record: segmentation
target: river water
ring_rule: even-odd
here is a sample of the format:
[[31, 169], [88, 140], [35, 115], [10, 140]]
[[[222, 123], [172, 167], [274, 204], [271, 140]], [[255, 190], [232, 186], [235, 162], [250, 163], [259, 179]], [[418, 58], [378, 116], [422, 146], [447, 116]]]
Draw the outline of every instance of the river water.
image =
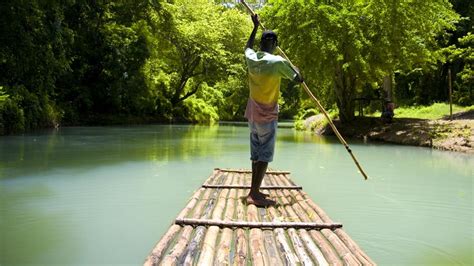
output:
[[[192, 194], [211, 173], [213, 168], [250, 168], [247, 127], [217, 126], [158, 125], [158, 126], [68, 128], [45, 132], [0, 138], [0, 265], [102, 265], [107, 264], [140, 265], [156, 242], [166, 230]], [[344, 228], [369, 256], [381, 265], [473, 265], [474, 244], [473, 201], [474, 156], [456, 153], [436, 151], [424, 148], [349, 141], [351, 148], [370, 177], [369, 181], [364, 181], [344, 147], [333, 138], [324, 138], [284, 128], [278, 131], [275, 161], [269, 165], [274, 169], [291, 171], [293, 179], [323, 208], [334, 221], [343, 223]]]

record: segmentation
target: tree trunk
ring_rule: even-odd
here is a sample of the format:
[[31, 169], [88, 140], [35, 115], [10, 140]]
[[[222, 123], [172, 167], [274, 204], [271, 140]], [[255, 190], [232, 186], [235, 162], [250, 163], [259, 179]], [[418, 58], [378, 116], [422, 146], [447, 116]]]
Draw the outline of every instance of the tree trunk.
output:
[[384, 77], [383, 82], [383, 89], [385, 94], [384, 95], [384, 100], [388, 101], [392, 101], [392, 94], [393, 96], [392, 89], [392, 75], [388, 75]]
[[[203, 73], [196, 73], [195, 71], [197, 67], [198, 67], [201, 60], [202, 59], [198, 56], [193, 60], [189, 60], [190, 63], [183, 66], [183, 71], [182, 69], [181, 77], [171, 101], [172, 106], [175, 106], [189, 97], [196, 93], [199, 87], [200, 83], [190, 92], [183, 96], [181, 96], [185, 89], [186, 85], [190, 78], [191, 78], [199, 75]], [[187, 60], [183, 59], [181, 60], [184, 62]]]
[[347, 72], [344, 71], [340, 65], [336, 70], [335, 75], [334, 85], [336, 94], [336, 101], [339, 111], [339, 117], [342, 123], [346, 123], [351, 121], [355, 118], [354, 114], [355, 108], [354, 101], [353, 101], [356, 84], [356, 78], [352, 76]]

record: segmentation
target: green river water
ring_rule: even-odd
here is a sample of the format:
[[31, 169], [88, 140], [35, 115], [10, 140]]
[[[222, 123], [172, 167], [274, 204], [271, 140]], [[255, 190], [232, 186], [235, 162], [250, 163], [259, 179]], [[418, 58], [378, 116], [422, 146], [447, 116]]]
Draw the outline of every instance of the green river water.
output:
[[[167, 229], [193, 193], [211, 173], [214, 168], [249, 168], [248, 128], [244, 127], [218, 126], [157, 125], [157, 126], [71, 128], [17, 136], [0, 137], [0, 265], [141, 265], [156, 242]], [[344, 147], [332, 138], [325, 138], [281, 128], [278, 133], [275, 161], [269, 165], [274, 169], [291, 171], [293, 178], [334, 221], [343, 223], [344, 229], [378, 265], [474, 265], [473, 198], [474, 155], [435, 151], [423, 148], [349, 141], [351, 148], [370, 177], [369, 181], [364, 181]]]

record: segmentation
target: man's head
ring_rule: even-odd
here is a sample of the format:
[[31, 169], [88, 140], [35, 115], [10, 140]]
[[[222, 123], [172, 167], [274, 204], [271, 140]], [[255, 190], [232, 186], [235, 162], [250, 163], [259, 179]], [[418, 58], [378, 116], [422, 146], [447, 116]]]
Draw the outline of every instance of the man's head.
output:
[[260, 48], [261, 50], [269, 53], [273, 53], [276, 48], [278, 44], [278, 39], [276, 33], [270, 30], [267, 30], [262, 33], [260, 44]]

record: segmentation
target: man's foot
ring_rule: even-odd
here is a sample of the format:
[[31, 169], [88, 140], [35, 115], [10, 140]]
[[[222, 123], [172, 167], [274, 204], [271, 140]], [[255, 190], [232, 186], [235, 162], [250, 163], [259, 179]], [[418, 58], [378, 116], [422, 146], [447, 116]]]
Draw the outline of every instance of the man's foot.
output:
[[249, 195], [246, 200], [247, 202], [247, 204], [253, 204], [257, 206], [258, 207], [267, 207], [271, 206], [276, 205], [276, 202], [272, 200], [267, 199], [264, 197], [253, 197]]
[[258, 192], [259, 197], [263, 198], [267, 198], [271, 196], [270, 195], [266, 193]]

